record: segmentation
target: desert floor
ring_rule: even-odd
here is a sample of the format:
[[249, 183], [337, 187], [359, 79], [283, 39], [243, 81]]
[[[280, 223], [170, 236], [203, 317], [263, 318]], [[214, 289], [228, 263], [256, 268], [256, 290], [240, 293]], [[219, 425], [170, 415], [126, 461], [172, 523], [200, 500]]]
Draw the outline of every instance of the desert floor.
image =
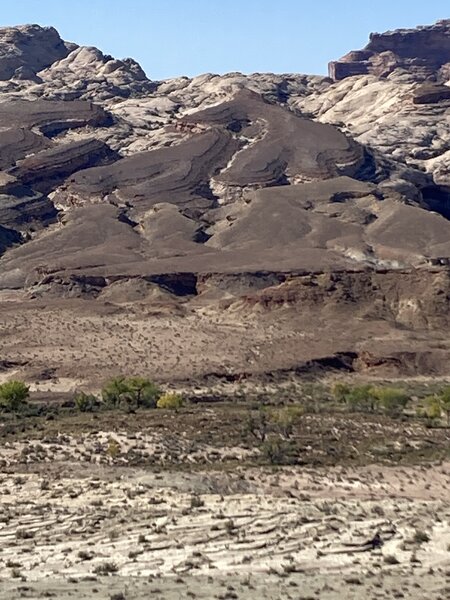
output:
[[[240, 407], [196, 405], [177, 413], [155, 410], [133, 414], [107, 413], [27, 418], [2, 422], [0, 453], [0, 599], [5, 600], [20, 598], [178, 599], [185, 598], [300, 599], [315, 598], [338, 599], [412, 598], [434, 600], [450, 597], [450, 464], [448, 457], [449, 429], [428, 429], [413, 419], [405, 422], [381, 417], [304, 415], [295, 433], [299, 462], [288, 467], [263, 464], [260, 449], [239, 430]], [[379, 531], [384, 542], [383, 548], [371, 550], [363, 544]]]

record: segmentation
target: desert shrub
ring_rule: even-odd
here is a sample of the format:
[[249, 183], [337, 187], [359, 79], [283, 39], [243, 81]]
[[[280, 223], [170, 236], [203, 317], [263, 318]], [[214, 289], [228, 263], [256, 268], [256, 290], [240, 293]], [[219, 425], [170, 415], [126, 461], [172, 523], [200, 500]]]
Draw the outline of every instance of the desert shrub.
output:
[[409, 401], [409, 395], [402, 389], [390, 387], [377, 387], [372, 389], [371, 393], [376, 400], [379, 406], [388, 414], [392, 416], [396, 416], [402, 413]]
[[384, 558], [384, 563], [390, 565], [396, 565], [400, 563], [396, 556], [392, 555], [385, 555]]
[[75, 395], [74, 399], [75, 407], [81, 412], [92, 412], [98, 408], [99, 402], [97, 398], [94, 394], [88, 394], [84, 392], [80, 392]]
[[94, 568], [94, 572], [95, 574], [103, 576], [112, 574], [117, 572], [118, 570], [116, 563], [107, 561], [109, 562], [105, 562], [98, 565]]
[[442, 409], [446, 416], [447, 424], [448, 425], [450, 425], [450, 386], [448, 386], [442, 390], [440, 394], [441, 401], [442, 405]]
[[119, 442], [115, 439], [113, 438], [109, 438], [108, 441], [108, 445], [106, 451], [107, 455], [114, 460], [115, 459], [120, 455], [121, 451], [121, 446]]
[[142, 377], [124, 378], [126, 377], [118, 377], [109, 381], [104, 387], [102, 391], [102, 398], [106, 405], [115, 408], [122, 406], [129, 408], [155, 408], [158, 399], [161, 393], [157, 385], [150, 380]]
[[191, 508], [200, 508], [204, 506], [205, 504], [204, 500], [197, 494], [195, 494], [191, 496], [190, 505]]
[[270, 420], [278, 431], [283, 437], [288, 438], [292, 435], [295, 424], [298, 423], [304, 412], [303, 408], [299, 406], [288, 406], [270, 411]]
[[346, 403], [349, 395], [351, 391], [351, 387], [347, 384], [338, 382], [333, 385], [332, 390], [332, 394], [335, 400], [340, 403]]
[[269, 437], [262, 445], [261, 449], [263, 457], [272, 465], [290, 465], [296, 463], [295, 451], [295, 447], [290, 443], [277, 437]]
[[244, 423], [244, 429], [245, 433], [249, 433], [259, 441], [264, 442], [270, 429], [270, 425], [268, 413], [265, 409], [261, 407], [261, 408], [254, 410], [249, 411]]
[[450, 386], [448, 386], [439, 393], [425, 398], [425, 415], [432, 421], [440, 421], [445, 414], [447, 426], [450, 426]]
[[161, 409], [172, 410], [178, 411], [183, 405], [183, 399], [181, 395], [176, 393], [171, 392], [167, 392], [162, 395], [157, 401], [157, 408]]
[[13, 380], [8, 382], [7, 382], [0, 385], [0, 409], [12, 412], [16, 412], [23, 408], [29, 396], [29, 387], [24, 382]]
[[365, 385], [355, 386], [349, 389], [349, 391], [345, 397], [345, 402], [351, 410], [359, 410], [365, 412], [374, 412], [377, 404], [376, 398], [373, 393], [372, 385], [366, 384]]
[[420, 530], [416, 530], [413, 537], [413, 541], [417, 544], [419, 544], [426, 543], [430, 541], [430, 536], [425, 532]]
[[424, 415], [431, 421], [436, 421], [441, 419], [442, 413], [442, 408], [440, 400], [438, 396], [434, 395], [426, 397], [424, 401], [425, 403]]

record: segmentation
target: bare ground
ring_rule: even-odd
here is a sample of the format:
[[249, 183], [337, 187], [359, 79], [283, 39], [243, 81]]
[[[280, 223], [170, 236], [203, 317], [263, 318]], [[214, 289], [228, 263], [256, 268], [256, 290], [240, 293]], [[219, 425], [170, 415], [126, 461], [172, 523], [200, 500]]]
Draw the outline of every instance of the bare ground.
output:
[[[149, 598], [287, 598], [410, 598], [445, 599], [450, 588], [450, 492], [449, 429], [428, 429], [416, 419], [396, 420], [381, 416], [320, 414], [303, 416], [294, 433], [298, 463], [287, 467], [269, 466], [262, 456], [262, 447], [242, 430], [246, 406], [222, 404], [189, 406], [178, 413], [152, 410], [129, 415], [113, 412], [77, 415], [73, 412], [3, 421], [1, 430], [0, 523], [0, 598], [114, 598], [139, 599]], [[381, 549], [371, 550], [364, 544], [379, 530], [385, 543]]]

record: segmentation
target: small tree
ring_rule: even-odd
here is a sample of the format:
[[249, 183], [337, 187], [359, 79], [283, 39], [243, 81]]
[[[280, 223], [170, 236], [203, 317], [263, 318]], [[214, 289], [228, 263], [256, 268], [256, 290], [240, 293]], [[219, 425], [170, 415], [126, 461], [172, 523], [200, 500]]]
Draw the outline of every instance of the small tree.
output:
[[26, 404], [26, 401], [29, 396], [29, 387], [22, 381], [13, 380], [0, 385], [0, 407], [6, 410], [13, 412], [17, 411]]
[[134, 406], [136, 408], [155, 408], [157, 400], [161, 393], [157, 385], [148, 379], [141, 377], [126, 378], [122, 377], [111, 379], [102, 390], [102, 396], [103, 400], [106, 404], [115, 408], [119, 406], [124, 405], [130, 408]]
[[132, 378], [129, 378], [126, 382], [132, 402], [135, 403], [137, 408], [143, 407], [146, 408], [155, 408], [157, 404], [157, 401], [161, 394], [160, 388], [154, 383], [148, 379], [140, 377], [136, 377]]

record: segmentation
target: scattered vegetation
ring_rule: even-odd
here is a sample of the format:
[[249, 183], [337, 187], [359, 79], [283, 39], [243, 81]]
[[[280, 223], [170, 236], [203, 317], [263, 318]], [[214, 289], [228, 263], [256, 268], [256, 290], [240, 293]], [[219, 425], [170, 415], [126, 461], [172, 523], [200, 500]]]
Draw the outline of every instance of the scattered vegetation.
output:
[[343, 404], [353, 411], [357, 411], [371, 413], [385, 413], [391, 416], [398, 416], [402, 414], [410, 399], [409, 394], [403, 389], [391, 387], [377, 387], [367, 384], [357, 386], [353, 386], [343, 383], [336, 383], [332, 390], [334, 398], [338, 403]]

